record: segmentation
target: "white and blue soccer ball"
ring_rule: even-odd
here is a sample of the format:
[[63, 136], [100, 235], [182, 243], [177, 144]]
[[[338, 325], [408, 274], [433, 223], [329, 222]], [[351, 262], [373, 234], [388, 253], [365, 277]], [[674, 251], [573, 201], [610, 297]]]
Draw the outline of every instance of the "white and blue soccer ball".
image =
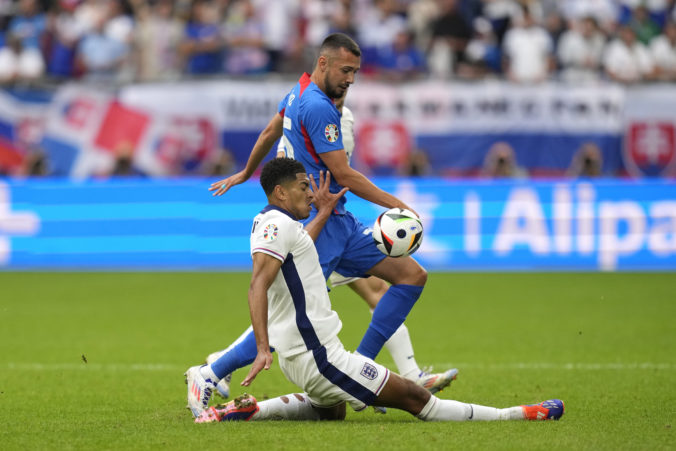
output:
[[410, 210], [399, 208], [393, 208], [386, 211], [379, 216], [374, 223], [372, 235], [378, 249], [386, 255], [392, 257], [404, 257], [413, 254], [420, 246], [422, 242], [423, 232], [423, 226], [421, 221], [417, 215]]

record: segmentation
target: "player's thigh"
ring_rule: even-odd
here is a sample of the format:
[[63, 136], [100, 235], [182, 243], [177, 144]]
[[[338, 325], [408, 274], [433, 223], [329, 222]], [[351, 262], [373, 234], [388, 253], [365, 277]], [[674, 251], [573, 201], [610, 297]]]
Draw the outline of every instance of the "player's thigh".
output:
[[309, 351], [291, 358], [279, 358], [280, 367], [289, 380], [302, 388], [307, 394], [314, 406], [322, 408], [333, 408], [346, 401], [355, 410], [361, 410], [373, 403], [378, 395], [385, 385], [391, 373], [386, 368], [366, 357], [346, 351], [338, 339], [326, 345], [325, 352], [325, 357], [318, 358], [316, 353]]
[[376, 276], [392, 284], [403, 284], [419, 286], [425, 285], [427, 278], [427, 272], [419, 263], [410, 257], [400, 257], [396, 258], [388, 257], [381, 261], [368, 270], [368, 274]]
[[342, 224], [348, 234], [346, 241], [343, 248], [340, 260], [334, 270], [346, 277], [364, 277], [370, 269], [385, 258], [384, 254], [378, 250], [372, 236], [371, 230], [358, 221], [353, 215], [348, 212], [340, 218]]

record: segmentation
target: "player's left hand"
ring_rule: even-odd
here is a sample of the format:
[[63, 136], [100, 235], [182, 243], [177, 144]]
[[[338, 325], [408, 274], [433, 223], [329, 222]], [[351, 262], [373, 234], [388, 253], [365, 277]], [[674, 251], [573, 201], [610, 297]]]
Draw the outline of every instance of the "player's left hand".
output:
[[242, 382], [241, 381], [241, 386], [249, 386], [255, 378], [258, 373], [264, 369], [269, 370], [273, 361], [272, 354], [268, 351], [259, 351], [251, 367], [249, 372]]
[[318, 211], [327, 210], [332, 211], [339, 200], [350, 188], [344, 187], [339, 193], [331, 193], [329, 189], [330, 185], [331, 175], [329, 171], [320, 171], [319, 174], [320, 179], [319, 182], [319, 188], [317, 185], [312, 174], [309, 175], [310, 182], [313, 193], [313, 203]]

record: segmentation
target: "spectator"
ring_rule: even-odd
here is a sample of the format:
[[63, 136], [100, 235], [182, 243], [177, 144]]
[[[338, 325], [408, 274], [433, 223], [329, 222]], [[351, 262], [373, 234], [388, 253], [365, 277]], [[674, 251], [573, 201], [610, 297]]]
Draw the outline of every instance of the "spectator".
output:
[[384, 47], [392, 46], [398, 33], [406, 30], [406, 22], [404, 18], [397, 13], [397, 7], [396, 0], [375, 0], [364, 16], [359, 18], [357, 22], [357, 29], [359, 41], [362, 53], [361, 59], [362, 69], [365, 73], [372, 73], [375, 67], [378, 50]]
[[485, 77], [488, 74], [496, 74], [501, 72], [501, 50], [498, 44], [490, 22], [486, 19], [482, 17], [477, 17], [474, 21], [474, 36], [467, 46], [465, 53], [465, 63], [458, 66], [458, 75], [463, 78], [468, 78], [472, 79]]
[[440, 16], [431, 23], [432, 35], [431, 47], [428, 58], [431, 73], [439, 78], [446, 78], [452, 74], [456, 73], [458, 64], [465, 61], [465, 49], [472, 36], [472, 30], [460, 11], [458, 0], [440, 0]]
[[301, 10], [302, 18], [305, 24], [305, 28], [304, 39], [307, 44], [312, 47], [312, 51], [318, 48], [325, 37], [332, 32], [332, 18], [340, 15], [342, 20], [345, 16], [349, 22], [349, 17], [344, 14], [345, 9], [342, 3], [337, 0], [307, 0]]
[[632, 17], [629, 23], [629, 25], [633, 30], [638, 41], [644, 45], [648, 46], [654, 37], [658, 36], [660, 33], [660, 28], [656, 22], [652, 20], [646, 7], [642, 3], [633, 10]]
[[673, 0], [616, 0], [620, 4], [619, 23], [626, 24], [632, 21], [636, 8], [641, 7], [645, 8], [650, 20], [656, 24], [660, 30], [663, 28], [666, 22], [669, 10], [673, 8], [674, 4]]
[[13, 0], [0, 0], [0, 36], [7, 28], [10, 20], [14, 11], [14, 4]]
[[657, 79], [665, 81], [676, 81], [676, 22], [670, 20], [666, 25], [663, 34], [654, 39], [650, 47], [651, 54], [655, 65], [655, 75]]
[[185, 37], [180, 49], [186, 60], [186, 73], [194, 75], [216, 74], [222, 72], [222, 59], [223, 41], [219, 24], [219, 12], [217, 6], [210, 0], [197, 0], [192, 4], [190, 17], [185, 29]]
[[483, 15], [490, 21], [499, 44], [502, 45], [505, 33], [514, 22], [520, 18], [522, 11], [519, 5], [519, 2], [512, 0], [483, 0]]
[[[36, 0], [20, 0], [17, 4], [17, 14], [10, 20], [7, 32], [7, 53], [3, 55], [9, 64], [13, 58], [15, 60], [14, 73], [9, 76], [10, 79], [36, 79], [43, 75], [45, 70], [45, 63], [42, 53], [47, 25], [46, 15], [42, 13]], [[12, 65], [11, 67], [3, 72], [7, 73], [12, 72]]]
[[146, 177], [145, 173], [137, 168], [134, 163], [134, 150], [130, 142], [121, 142], [115, 150], [115, 159], [109, 175], [113, 177]]
[[616, 27], [619, 17], [619, 11], [618, 0], [559, 0], [559, 7], [564, 19], [571, 23], [581, 20], [586, 17], [593, 17], [603, 32], [607, 34], [612, 34]]
[[173, 0], [158, 0], [153, 4], [146, 6], [142, 4], [137, 13], [137, 22], [133, 38], [137, 68], [137, 78], [142, 81], [166, 79], [173, 79], [179, 76], [182, 65], [177, 51], [183, 36], [184, 25], [175, 15]]
[[563, 80], [571, 83], [595, 81], [599, 79], [605, 42], [605, 37], [598, 28], [596, 21], [593, 17], [587, 17], [576, 23], [574, 27], [563, 34], [558, 49], [558, 57], [562, 68], [561, 75]]
[[519, 24], [507, 31], [503, 43], [503, 54], [505, 63], [506, 73], [509, 79], [514, 82], [521, 83], [541, 82], [547, 79], [553, 67], [552, 53], [553, 49], [552, 39], [545, 29], [536, 24], [528, 8], [524, 6], [523, 15]]
[[269, 58], [269, 70], [277, 72], [288, 70], [295, 72], [302, 57], [304, 42], [297, 32], [300, 28], [299, 20], [300, 16], [299, 11], [301, 0], [254, 0], [254, 4], [264, 28], [264, 46]]
[[119, 43], [123, 49], [124, 55], [119, 67], [117, 76], [119, 80], [130, 81], [133, 77], [132, 59], [131, 56], [132, 52], [133, 34], [135, 26], [129, 3], [125, 0], [106, 0], [104, 11], [106, 22], [104, 29], [106, 37]]
[[203, 164], [202, 173], [207, 176], [213, 177], [222, 176], [227, 176], [233, 174], [237, 168], [234, 156], [229, 149], [221, 148], [219, 151], [212, 153], [208, 160]]
[[430, 25], [435, 18], [439, 16], [439, 5], [437, 0], [413, 0], [409, 5], [407, 12], [407, 23], [408, 27], [413, 33], [416, 40], [415, 44], [420, 49], [429, 49], [431, 44], [432, 32]]
[[129, 48], [122, 42], [106, 34], [105, 29], [107, 22], [107, 17], [104, 12], [97, 20], [93, 29], [84, 35], [77, 49], [77, 56], [82, 66], [85, 75], [89, 80], [106, 81], [115, 80], [119, 75], [123, 64], [128, 56]]
[[9, 24], [8, 33], [17, 38], [21, 41], [21, 46], [23, 50], [40, 50], [43, 43], [44, 34], [46, 30], [46, 15], [40, 11], [39, 6], [36, 0], [19, 0], [17, 7], [17, 12], [11, 20]]
[[528, 178], [528, 172], [517, 164], [516, 157], [513, 149], [508, 143], [501, 141], [492, 145], [485, 157], [481, 173], [482, 177], [493, 178], [515, 178], [519, 179]]
[[29, 148], [23, 162], [21, 171], [23, 176], [34, 177], [43, 177], [49, 175], [49, 163], [46, 154], [41, 149], [35, 148]]
[[427, 155], [423, 150], [419, 149], [414, 149], [408, 156], [404, 170], [404, 175], [410, 177], [422, 177], [428, 175], [430, 171], [429, 161], [428, 160]]
[[402, 30], [396, 35], [395, 40], [390, 46], [382, 47], [378, 50], [376, 62], [376, 70], [381, 79], [392, 81], [404, 81], [416, 79], [425, 74], [426, 69], [424, 57], [414, 44], [412, 34], [406, 30]]
[[[339, 0], [339, 7], [335, 13], [331, 17], [329, 33], [341, 32], [350, 36], [356, 36], [357, 32], [355, 27], [351, 20], [351, 0]], [[315, 51], [318, 46], [320, 44], [315, 44]]]
[[589, 142], [582, 145], [573, 157], [571, 164], [567, 171], [567, 175], [570, 177], [583, 177], [587, 178], [592, 177], [600, 177], [602, 174], [602, 155], [598, 146], [594, 143]]
[[544, 26], [547, 31], [551, 37], [552, 41], [553, 49], [554, 54], [558, 49], [559, 43], [562, 36], [568, 29], [561, 15], [557, 12], [553, 12], [544, 17]]
[[225, 71], [230, 74], [254, 74], [266, 72], [269, 67], [270, 60], [269, 55], [265, 48], [263, 23], [258, 19], [252, 0], [236, 0], [229, 10], [225, 25], [225, 39], [227, 47], [225, 59]]
[[68, 78], [77, 75], [75, 61], [78, 43], [82, 36], [83, 32], [81, 25], [75, 17], [75, 11], [77, 6], [77, 2], [73, 0], [60, 0], [50, 12], [48, 19], [47, 33], [49, 43], [45, 51], [47, 63], [47, 72], [50, 76], [60, 78]]
[[6, 84], [18, 81], [25, 81], [36, 80], [44, 74], [45, 65], [39, 50], [35, 49], [24, 50], [22, 46], [22, 40], [18, 37], [10, 34], [7, 38], [6, 45], [0, 49], [0, 83]]
[[643, 80], [650, 79], [653, 71], [653, 64], [652, 59], [647, 49], [644, 45], [637, 41], [633, 29], [627, 25], [619, 27], [618, 36], [605, 49], [603, 58], [603, 62], [606, 75], [612, 80], [624, 83], [635, 83]]

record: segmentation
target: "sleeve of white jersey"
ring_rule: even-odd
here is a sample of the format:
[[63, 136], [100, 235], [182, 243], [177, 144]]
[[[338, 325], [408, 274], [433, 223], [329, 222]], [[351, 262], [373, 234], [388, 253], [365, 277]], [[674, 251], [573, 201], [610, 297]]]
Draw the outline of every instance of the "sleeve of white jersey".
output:
[[354, 124], [354, 116], [351, 110], [344, 106], [343, 105], [341, 120], [341, 130], [343, 142], [343, 146], [348, 158], [348, 162], [350, 162], [355, 147]]
[[278, 156], [281, 152], [282, 153], [286, 156], [286, 150], [283, 136], [282, 138], [280, 138], [277, 146], [277, 150], [276, 151]]
[[284, 262], [297, 235], [297, 227], [294, 221], [278, 217], [269, 217], [265, 221], [255, 224], [251, 236], [251, 255], [259, 252], [264, 253]]

